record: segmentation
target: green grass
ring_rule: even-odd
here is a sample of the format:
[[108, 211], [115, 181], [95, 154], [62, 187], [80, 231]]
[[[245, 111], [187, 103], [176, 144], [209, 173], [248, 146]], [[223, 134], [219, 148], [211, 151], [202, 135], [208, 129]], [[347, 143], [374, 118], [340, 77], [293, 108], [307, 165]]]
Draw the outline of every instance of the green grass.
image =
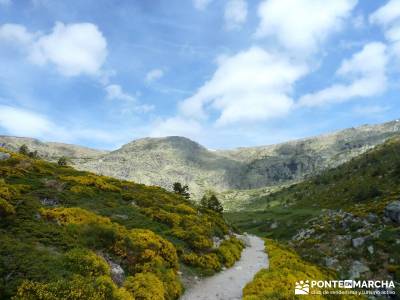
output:
[[[163, 295], [161, 299], [176, 299], [183, 292], [178, 273], [179, 267], [186, 262], [182, 258], [189, 254], [199, 259], [212, 254], [219, 268], [203, 264], [199, 267], [196, 262], [192, 265], [187, 261], [184, 270], [191, 270], [203, 274], [215, 272], [237, 260], [242, 247], [236, 243], [229, 243], [220, 249], [213, 249], [213, 237], [223, 238], [231, 230], [221, 214], [202, 208], [178, 195], [159, 188], [92, 174], [10, 152], [11, 158], [0, 162], [0, 299], [76, 299], [153, 299], [150, 293], [145, 293], [148, 280], [154, 283], [154, 295]], [[122, 288], [112, 281], [110, 271], [105, 269], [102, 273], [88, 275], [81, 270], [91, 270], [94, 262], [104, 265], [106, 258], [118, 263], [125, 270], [126, 284]], [[64, 266], [71, 250], [76, 252], [79, 269], [69, 269]]]
[[[241, 230], [265, 237], [277, 239], [283, 244], [290, 244], [304, 260], [317, 264], [325, 266], [326, 258], [337, 258], [337, 265], [331, 267], [338, 271], [338, 276], [342, 278], [348, 278], [352, 264], [355, 260], [359, 260], [369, 267], [370, 271], [365, 274], [366, 278], [378, 278], [384, 280], [393, 278], [400, 282], [400, 237], [399, 226], [392, 222], [384, 220], [384, 209], [389, 202], [400, 199], [400, 138], [393, 138], [369, 151], [334, 169], [325, 171], [300, 183], [292, 185], [274, 193], [258, 198], [245, 205], [245, 211], [237, 212], [228, 212], [224, 215], [231, 224]], [[363, 237], [367, 240], [362, 247], [352, 247], [351, 240], [358, 237]], [[311, 230], [310, 235], [294, 241], [293, 237], [302, 229]], [[376, 215], [376, 221], [368, 221], [368, 214]], [[366, 250], [369, 246], [373, 247], [373, 256]], [[345, 225], [343, 225], [346, 214], [349, 214]]]
[[[231, 212], [225, 213], [226, 220], [232, 224], [233, 224], [242, 231], [265, 237], [276, 239], [282, 239], [284, 240], [289, 239], [300, 229], [301, 229], [304, 223], [311, 218], [319, 215], [321, 211], [310, 208], [301, 208], [295, 209], [280, 207], [275, 207], [264, 211], [253, 211]], [[278, 226], [275, 228], [271, 228], [274, 222]]]

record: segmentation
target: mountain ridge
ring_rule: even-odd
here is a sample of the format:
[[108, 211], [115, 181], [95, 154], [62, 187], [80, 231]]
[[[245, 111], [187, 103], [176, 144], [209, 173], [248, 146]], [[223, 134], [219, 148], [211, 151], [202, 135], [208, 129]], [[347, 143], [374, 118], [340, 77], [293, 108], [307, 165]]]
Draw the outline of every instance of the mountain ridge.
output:
[[189, 185], [191, 191], [196, 199], [209, 190], [219, 192], [230, 190], [247, 190], [279, 185], [301, 180], [308, 176], [339, 165], [383, 142], [388, 138], [400, 134], [400, 123], [398, 119], [387, 123], [354, 127], [309, 138], [305, 138], [271, 145], [251, 147], [244, 147], [227, 150], [210, 150], [196, 142], [184, 137], [174, 136], [158, 138], [143, 138], [132, 141], [113, 151], [103, 151], [74, 145], [55, 143], [44, 143], [39, 140], [0, 136], [0, 145], [14, 151], [25, 142], [31, 150], [37, 150], [42, 157], [49, 160], [54, 160], [61, 156], [68, 156], [73, 166], [81, 170], [91, 171], [100, 174], [133, 181], [150, 185], [157, 185], [170, 189], [173, 182], [178, 181]]

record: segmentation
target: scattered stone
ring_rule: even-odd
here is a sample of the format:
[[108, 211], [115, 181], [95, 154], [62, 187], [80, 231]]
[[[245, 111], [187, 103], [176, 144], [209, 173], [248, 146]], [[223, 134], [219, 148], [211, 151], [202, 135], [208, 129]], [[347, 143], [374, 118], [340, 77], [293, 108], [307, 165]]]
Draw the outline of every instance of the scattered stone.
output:
[[380, 232], [382, 231], [379, 230], [374, 232], [371, 234], [371, 238], [372, 237], [376, 239], [380, 237]]
[[42, 205], [49, 206], [55, 206], [59, 204], [59, 201], [56, 199], [48, 198], [45, 198], [41, 199], [41, 201]]
[[121, 214], [118, 214], [114, 215], [114, 217], [124, 220], [127, 220], [129, 217], [126, 215]]
[[367, 220], [372, 223], [376, 223], [378, 220], [378, 216], [376, 215], [377, 214], [369, 213], [367, 217]]
[[396, 223], [399, 223], [400, 225], [400, 201], [393, 201], [387, 205], [384, 211], [384, 215], [391, 220]]
[[123, 284], [125, 276], [125, 273], [121, 266], [118, 264], [109, 259], [107, 259], [107, 261], [110, 267], [112, 280], [118, 285], [120, 286]]
[[11, 156], [9, 153], [1, 152], [0, 153], [0, 161], [3, 160], [9, 159]]
[[325, 265], [329, 268], [335, 268], [335, 267], [338, 263], [339, 262], [338, 259], [331, 257], [326, 257], [325, 260]]
[[278, 224], [279, 223], [275, 222], [270, 225], [270, 229], [274, 229], [278, 228]]
[[368, 272], [370, 269], [366, 265], [359, 261], [354, 261], [349, 271], [350, 279], [356, 279], [360, 277], [362, 273]]
[[213, 243], [213, 248], [215, 248], [215, 249], [219, 247], [223, 240], [223, 239], [217, 237], [213, 237], [212, 239]]
[[374, 254], [374, 247], [371, 245], [367, 247], [368, 252], [372, 255]]
[[315, 233], [315, 230], [311, 228], [312, 229], [301, 229], [293, 238], [293, 240], [302, 240], [307, 239], [311, 237], [311, 235]]
[[363, 245], [365, 241], [365, 238], [363, 237], [357, 237], [359, 238], [352, 239], [352, 246], [355, 248], [357, 248]]

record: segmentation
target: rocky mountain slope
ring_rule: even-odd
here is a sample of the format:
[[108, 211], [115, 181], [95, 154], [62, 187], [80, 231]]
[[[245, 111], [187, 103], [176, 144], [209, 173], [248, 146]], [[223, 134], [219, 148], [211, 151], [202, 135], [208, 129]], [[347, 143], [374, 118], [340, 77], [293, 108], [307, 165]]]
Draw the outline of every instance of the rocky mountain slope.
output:
[[388, 138], [400, 133], [400, 122], [397, 120], [377, 125], [367, 125], [320, 136], [283, 143], [275, 145], [219, 151], [211, 151], [200, 145], [188, 139], [182, 137], [148, 138], [133, 141], [112, 152], [106, 152], [70, 145], [50, 143], [43, 143], [36, 140], [6, 137], [0, 137], [0, 144], [7, 148], [15, 150], [21, 143], [26, 143], [31, 150], [38, 150], [39, 154], [49, 160], [62, 155], [70, 157], [73, 164], [76, 168], [123, 179], [127, 179], [142, 183], [170, 188], [173, 182], [178, 181], [189, 185], [191, 191], [196, 197], [210, 189], [219, 192], [233, 189], [242, 190], [285, 184], [303, 179], [322, 170], [339, 165], [375, 146], [382, 143]]
[[358, 279], [357, 278], [381, 280], [395, 280], [397, 288], [400, 280], [400, 144], [400, 138], [396, 137], [336, 168], [324, 171], [320, 174], [304, 181], [255, 200], [245, 206], [241, 212], [229, 213], [226, 217], [242, 230], [278, 240], [291, 246], [306, 260], [328, 268], [338, 273], [340, 278]]
[[71, 159], [76, 163], [83, 161], [87, 159], [95, 159], [107, 153], [107, 151], [93, 149], [81, 146], [76, 145], [52, 142], [43, 142], [36, 139], [25, 137], [0, 136], [0, 147], [3, 147], [12, 151], [18, 151], [19, 147], [23, 145], [27, 145], [30, 150], [37, 150], [40, 156], [44, 159], [52, 161], [56, 160], [60, 157], [63, 156], [67, 157]]

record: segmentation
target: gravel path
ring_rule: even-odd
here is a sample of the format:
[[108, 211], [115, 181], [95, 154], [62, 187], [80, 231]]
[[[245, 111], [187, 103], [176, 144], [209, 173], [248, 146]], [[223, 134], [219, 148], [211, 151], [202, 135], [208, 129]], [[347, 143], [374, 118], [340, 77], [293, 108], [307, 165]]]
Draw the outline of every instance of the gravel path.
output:
[[180, 300], [240, 300], [242, 297], [242, 289], [254, 276], [259, 270], [268, 266], [268, 257], [264, 251], [264, 241], [256, 236], [246, 235], [245, 239], [247, 246], [242, 253], [241, 259], [231, 268], [225, 270], [211, 277], [208, 277], [199, 281], [186, 291]]

